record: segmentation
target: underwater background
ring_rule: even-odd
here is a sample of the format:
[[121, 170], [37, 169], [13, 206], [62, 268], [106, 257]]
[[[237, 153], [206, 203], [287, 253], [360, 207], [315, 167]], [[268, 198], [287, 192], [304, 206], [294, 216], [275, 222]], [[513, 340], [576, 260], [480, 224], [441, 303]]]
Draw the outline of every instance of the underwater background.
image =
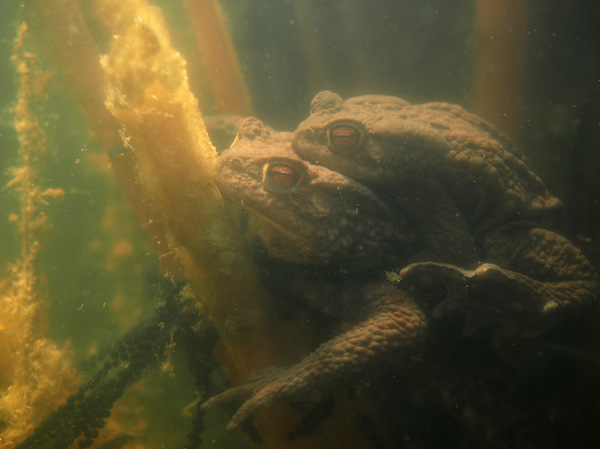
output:
[[[255, 117], [280, 130], [292, 130], [309, 114], [311, 98], [320, 90], [333, 90], [344, 98], [367, 94], [394, 95], [412, 103], [439, 101], [459, 104], [493, 123], [517, 141], [531, 168], [545, 181], [551, 193], [565, 202], [570, 240], [581, 249], [596, 268], [600, 267], [600, 7], [594, 0], [457, 1], [271, 0], [169, 1], [148, 2], [160, 8], [173, 47], [185, 58], [190, 87], [203, 114], [228, 113]], [[50, 366], [65, 379], [54, 395], [40, 396], [38, 413], [22, 414], [22, 422], [6, 408], [0, 413], [0, 447], [12, 447], [78, 388], [80, 382], [98, 371], [93, 361], [125, 333], [151, 317], [156, 306], [164, 300], [160, 261], [116, 176], [85, 111], [84, 101], [73, 92], [61, 49], [47, 37], [53, 26], [42, 19], [43, 1], [3, 2], [0, 17], [0, 293], [14, 307], [37, 304], [35, 319], [17, 313], [0, 317], [0, 391], [7, 391], [16, 383], [14, 345], [30, 337], [10, 335], [16, 328], [45, 340], [65, 361]], [[144, 375], [116, 403], [105, 441], [99, 439], [94, 447], [183, 447], [193, 422], [194, 380], [182, 351], [176, 350]], [[589, 315], [560, 349], [562, 363], [570, 364], [569, 385], [556, 386], [573, 393], [569, 407], [579, 406], [580, 411], [563, 434], [575, 439], [567, 447], [599, 440], [594, 427], [600, 417], [600, 336], [597, 312]], [[198, 45], [194, 19], [195, 4], [220, 4], [219, 11], [239, 64], [238, 90], [220, 85], [207, 63], [219, 58]], [[113, 39], [102, 17], [111, 2], [60, 1], [56, 4], [68, 11], [74, 4], [86, 20], [100, 55], [108, 54]], [[239, 432], [230, 435], [223, 431], [229, 416], [222, 410], [207, 414], [203, 442], [210, 447], [251, 447], [249, 439]], [[29, 91], [29, 118], [34, 117], [45, 136], [23, 143], [14, 123], [25, 120], [17, 110], [25, 77], [39, 69]], [[14, 181], [28, 163], [37, 171], [30, 182], [40, 187], [28, 211], [23, 187]], [[33, 273], [32, 290], [21, 296], [10, 286], [28, 269]], [[122, 1], [132, 17], [146, 15], [146, 1]], [[15, 43], [23, 21], [30, 23], [27, 43]], [[208, 37], [204, 45], [221, 54], [223, 42]], [[11, 427], [29, 419], [27, 423], [11, 441]], [[31, 267], [18, 262], [35, 253]], [[91, 74], [82, 62], [80, 77]], [[19, 151], [28, 146], [39, 149], [29, 153]], [[21, 65], [32, 61], [29, 73]]]

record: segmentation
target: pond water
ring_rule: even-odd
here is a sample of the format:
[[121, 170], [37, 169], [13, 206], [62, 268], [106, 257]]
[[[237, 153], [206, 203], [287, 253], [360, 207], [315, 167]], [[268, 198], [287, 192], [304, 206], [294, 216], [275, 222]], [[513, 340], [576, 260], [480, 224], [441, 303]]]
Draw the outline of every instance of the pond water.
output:
[[[0, 185], [0, 447], [57, 448], [265, 447], [280, 448], [593, 447], [600, 395], [600, 343], [595, 272], [600, 264], [600, 30], [600, 7], [594, 1], [429, 1], [293, 0], [61, 1], [35, 0], [0, 6]], [[210, 397], [235, 386], [240, 387], [200, 408]]]

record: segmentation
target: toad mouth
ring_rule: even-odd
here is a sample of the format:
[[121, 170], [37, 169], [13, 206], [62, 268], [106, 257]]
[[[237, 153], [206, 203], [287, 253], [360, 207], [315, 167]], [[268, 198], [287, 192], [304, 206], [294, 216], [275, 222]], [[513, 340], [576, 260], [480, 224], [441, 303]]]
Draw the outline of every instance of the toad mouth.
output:
[[293, 240], [304, 242], [309, 240], [305, 237], [301, 236], [301, 235], [290, 230], [275, 220], [264, 214], [255, 208], [245, 203], [244, 200], [239, 200], [234, 198], [228, 197], [233, 201], [241, 206], [251, 214], [255, 216], [273, 228], [278, 232], [284, 235]]

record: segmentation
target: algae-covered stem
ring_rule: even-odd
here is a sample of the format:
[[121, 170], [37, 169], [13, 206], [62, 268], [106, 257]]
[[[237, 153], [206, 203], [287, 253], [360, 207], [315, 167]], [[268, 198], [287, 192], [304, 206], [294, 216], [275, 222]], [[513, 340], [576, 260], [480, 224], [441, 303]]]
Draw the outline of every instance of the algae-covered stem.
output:
[[[187, 264], [187, 275], [195, 284], [197, 292], [207, 303], [218, 324], [221, 314], [226, 328], [239, 330], [251, 321], [251, 316], [264, 309], [256, 302], [265, 297], [260, 287], [237, 239], [229, 235], [220, 197], [212, 182], [216, 154], [204, 129], [195, 99], [189, 90], [184, 60], [171, 49], [159, 10], [139, 0], [120, 2], [98, 0], [93, 3], [98, 11], [110, 10], [115, 28], [110, 34], [121, 35], [115, 42], [112, 57], [106, 57], [110, 113], [105, 104], [105, 75], [100, 65], [98, 51], [80, 8], [74, 0], [49, 1], [45, 0], [30, 0], [24, 8], [45, 34], [66, 77], [89, 120], [92, 129], [105, 150], [111, 157], [111, 162], [165, 269], [172, 275], [181, 277], [181, 262]], [[237, 363], [242, 378], [255, 369], [273, 364], [262, 359], [270, 352], [265, 349], [249, 358], [245, 354]], [[142, 16], [153, 26], [153, 30], [135, 20]], [[243, 311], [242, 302], [253, 297], [249, 310]], [[261, 341], [262, 346], [279, 340], [274, 338]], [[205, 271], [194, 265], [204, 259]], [[240, 310], [239, 319], [232, 316], [232, 310]], [[241, 286], [237, 295], [232, 293], [235, 284]], [[210, 308], [210, 301], [219, 307]], [[127, 105], [117, 104], [126, 99]], [[119, 135], [123, 125], [125, 134]], [[218, 296], [226, 298], [219, 303]]]
[[[140, 179], [157, 208], [170, 237], [170, 244], [178, 254], [193, 285], [197, 296], [205, 305], [219, 332], [227, 354], [221, 354], [220, 361], [238, 373], [229, 372], [232, 383], [238, 384], [254, 372], [268, 367], [287, 364], [302, 357], [308, 349], [307, 333], [295, 332], [289, 323], [280, 323], [271, 316], [267, 296], [235, 230], [228, 221], [222, 198], [214, 182], [216, 171], [216, 153], [207, 134], [195, 99], [189, 88], [184, 59], [170, 47], [167, 33], [138, 20], [124, 34], [115, 39], [110, 54], [102, 61], [107, 75], [107, 105], [116, 118], [124, 125], [124, 139], [133, 147]], [[286, 433], [298, 425], [300, 415], [284, 404], [257, 411], [260, 431], [269, 447], [286, 448], [296, 447], [315, 448], [334, 445], [338, 447], [360, 447], [365, 441], [358, 428], [341, 430], [355, 418], [350, 408], [346, 408], [324, 428], [302, 439], [290, 441]], [[296, 323], [300, 328], [307, 324]]]
[[[122, 35], [115, 38], [111, 52], [102, 60], [107, 77], [107, 106], [123, 127], [123, 138], [133, 151], [137, 162], [137, 173], [161, 219], [168, 233], [170, 247], [177, 253], [194, 285], [196, 291], [222, 331], [231, 327], [234, 320], [237, 333], [242, 331], [244, 320], [253, 328], [258, 317], [252, 318], [261, 308], [256, 304], [264, 295], [249, 262], [226, 220], [221, 197], [213, 182], [216, 166], [216, 152], [207, 135], [194, 97], [188, 87], [184, 61], [179, 54], [169, 48], [166, 36], [159, 36], [159, 32], [138, 20]], [[234, 310], [244, 311], [237, 318]], [[247, 374], [242, 366], [242, 378]]]
[[[295, 347], [284, 344], [286, 332], [270, 317], [266, 294], [236, 232], [228, 221], [222, 198], [214, 182], [216, 171], [216, 152], [206, 132], [195, 98], [189, 89], [184, 61], [178, 53], [171, 49], [166, 35], [138, 20], [124, 34], [116, 38], [110, 53], [102, 60], [107, 77], [107, 106], [124, 127], [124, 139], [133, 149], [137, 163], [138, 176], [156, 207], [168, 232], [171, 246], [181, 261], [199, 299], [203, 302], [218, 330], [226, 353], [219, 359], [228, 365], [230, 378], [234, 384], [242, 382], [253, 372], [270, 366], [289, 363], [286, 354], [293, 353], [302, 342], [299, 338]], [[259, 421], [262, 431], [270, 437], [271, 447], [288, 447], [283, 429], [294, 427], [294, 415], [279, 408], [261, 412], [266, 418]]]
[[[287, 365], [309, 352], [307, 332], [298, 331], [271, 319], [266, 295], [236, 233], [227, 220], [222, 199], [214, 184], [216, 156], [205, 129], [196, 101], [189, 88], [184, 60], [172, 49], [158, 9], [147, 5], [144, 0], [96, 0], [93, 5], [97, 12], [109, 10], [111, 19], [105, 23], [107, 35], [116, 35], [110, 54], [104, 58], [108, 113], [100, 98], [104, 99], [104, 84], [96, 47], [75, 0], [30, 0], [29, 4], [38, 16], [48, 40], [55, 48], [59, 62], [104, 149], [113, 156], [113, 166], [162, 262], [172, 274], [183, 265], [186, 275], [193, 283], [196, 297], [202, 301], [219, 331], [221, 339], [217, 355], [234, 385], [245, 381], [250, 373], [275, 365]], [[364, 438], [356, 425], [348, 425], [355, 417], [350, 407], [341, 407], [341, 412], [310, 435], [294, 441], [287, 439], [287, 432], [298, 425], [301, 414], [284, 405], [271, 407], [257, 412], [257, 424], [268, 448], [306, 448], [335, 447], [362, 447]], [[298, 329], [309, 324], [296, 322]]]
[[[183, 277], [179, 261], [174, 258], [167, 245], [165, 230], [160, 226], [155, 211], [144, 201], [143, 190], [135, 174], [135, 160], [130, 152], [124, 151], [119, 132], [121, 125], [106, 108], [104, 100], [104, 74], [100, 65], [100, 55], [79, 5], [73, 0], [50, 1], [46, 0], [30, 0], [24, 3], [23, 14], [45, 41], [46, 45], [51, 46], [52, 53], [89, 121], [90, 128], [111, 160], [111, 165], [128, 197], [129, 201], [161, 260], [162, 267], [177, 278]], [[130, 23], [131, 17], [120, 14], [120, 20], [113, 20], [113, 27], [123, 26]], [[112, 30], [113, 34], [120, 32], [118, 28]]]
[[10, 220], [18, 223], [22, 243], [20, 259], [11, 265], [9, 282], [0, 282], [0, 384], [3, 388], [0, 395], [0, 421], [4, 425], [0, 432], [0, 447], [12, 447], [28, 433], [75, 388], [77, 381], [61, 350], [57, 348], [54, 342], [45, 336], [46, 323], [43, 290], [40, 286], [42, 277], [38, 265], [41, 247], [40, 240], [43, 231], [48, 227], [46, 209], [49, 198], [55, 198], [63, 194], [62, 189], [42, 188], [41, 177], [47, 152], [46, 130], [42, 120], [46, 97], [45, 93], [51, 75], [43, 70], [27, 24], [22, 24], [15, 44], [14, 58], [20, 86], [14, 111], [21, 166], [13, 170], [13, 178], [6, 187], [15, 189], [20, 195], [20, 212], [12, 215]]

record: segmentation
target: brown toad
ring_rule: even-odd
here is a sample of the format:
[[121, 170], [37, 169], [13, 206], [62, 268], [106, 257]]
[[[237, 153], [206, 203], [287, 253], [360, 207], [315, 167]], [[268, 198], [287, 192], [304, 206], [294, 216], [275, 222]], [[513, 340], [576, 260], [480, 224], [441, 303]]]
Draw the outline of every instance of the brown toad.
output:
[[256, 119], [247, 119], [241, 126], [234, 145], [219, 156], [220, 166], [217, 183], [224, 196], [247, 209], [270, 257], [301, 265], [316, 264], [320, 271], [334, 272], [340, 269], [354, 273], [353, 280], [332, 278], [326, 282], [300, 281], [296, 288], [305, 294], [313, 305], [328, 313], [335, 313], [354, 323], [353, 327], [324, 343], [294, 366], [262, 372], [246, 384], [229, 390], [207, 401], [203, 407], [207, 408], [230, 400], [245, 399], [244, 403], [231, 420], [228, 429], [232, 430], [257, 409], [275, 401], [316, 401], [329, 393], [336, 385], [382, 359], [402, 357], [415, 351], [423, 340], [426, 330], [425, 316], [409, 295], [396, 286], [381, 279], [381, 268], [400, 263], [415, 252], [418, 240], [409, 223], [396, 215], [366, 187], [334, 171], [300, 160], [291, 150], [291, 134], [275, 132]]
[[443, 189], [457, 205], [468, 225], [476, 231], [482, 231], [515, 216], [524, 219], [543, 217], [548, 219], [560, 214], [562, 205], [559, 200], [549, 195], [545, 185], [525, 164], [513, 144], [491, 125], [457, 106], [444, 103], [432, 103], [413, 105], [394, 97], [375, 95], [359, 96], [344, 101], [335, 93], [325, 91], [316, 95], [312, 102], [310, 117], [300, 124], [294, 135], [293, 148], [301, 157], [339, 172], [373, 186], [393, 189], [392, 195], [408, 195], [415, 189], [427, 186], [439, 194], [436, 187]]
[[325, 90], [313, 98], [311, 116], [300, 124], [294, 135], [293, 148], [301, 157], [354, 178], [372, 189], [379, 197], [411, 219], [419, 231], [425, 245], [424, 250], [413, 259], [419, 263], [403, 269], [400, 274], [411, 281], [420, 275], [441, 279], [449, 290], [448, 299], [437, 308], [438, 315], [446, 311], [461, 310], [469, 316], [468, 328], [487, 326], [496, 329], [498, 335], [532, 334], [553, 326], [571, 312], [580, 310], [580, 305], [595, 302], [597, 286], [596, 276], [591, 266], [580, 251], [567, 240], [554, 232], [563, 215], [562, 203], [550, 195], [544, 183], [526, 165], [510, 141], [491, 125], [457, 106], [443, 103], [412, 105], [395, 97], [371, 95], [342, 100], [337, 94]]
[[348, 265], [365, 268], [372, 265], [384, 265], [383, 256], [401, 260], [401, 255], [414, 252], [418, 238], [408, 222], [398, 214], [394, 215], [388, 206], [367, 188], [352, 179], [323, 167], [310, 164], [300, 159], [291, 149], [291, 134], [272, 130], [256, 119], [245, 119], [240, 127], [235, 144], [219, 156], [220, 171], [217, 178], [218, 186], [225, 197], [238, 203], [250, 212], [250, 220], [263, 224], [257, 228], [272, 257], [300, 263]]

